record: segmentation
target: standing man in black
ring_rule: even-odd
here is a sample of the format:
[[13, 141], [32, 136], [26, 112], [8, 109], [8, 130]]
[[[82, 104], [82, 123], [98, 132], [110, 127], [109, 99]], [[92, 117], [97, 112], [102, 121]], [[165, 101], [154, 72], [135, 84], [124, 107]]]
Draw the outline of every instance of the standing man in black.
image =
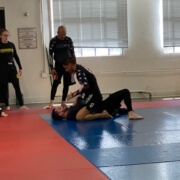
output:
[[67, 96], [69, 88], [69, 85], [73, 85], [75, 82], [73, 77], [70, 73], [66, 72], [64, 68], [63, 67], [64, 60], [69, 57], [74, 57], [75, 59], [75, 55], [73, 43], [72, 39], [70, 37], [66, 36], [66, 30], [65, 26], [59, 26], [58, 28], [57, 35], [53, 38], [50, 40], [49, 49], [50, 61], [49, 63], [51, 68], [51, 72], [54, 80], [53, 79], [53, 84], [51, 90], [51, 97], [50, 102], [48, 108], [52, 108], [53, 106], [55, 95], [59, 84], [61, 84], [61, 80], [63, 76], [63, 83], [62, 98], [61, 105], [65, 105], [66, 96]]

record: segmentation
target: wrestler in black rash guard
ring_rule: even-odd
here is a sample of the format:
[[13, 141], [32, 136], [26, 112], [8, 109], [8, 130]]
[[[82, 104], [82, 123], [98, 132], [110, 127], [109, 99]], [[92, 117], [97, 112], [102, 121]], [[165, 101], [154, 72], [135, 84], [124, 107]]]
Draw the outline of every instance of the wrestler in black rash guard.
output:
[[76, 67], [76, 75], [77, 79], [81, 85], [81, 88], [73, 93], [72, 96], [74, 97], [80, 93], [85, 101], [85, 105], [90, 112], [93, 113], [97, 112], [100, 104], [102, 100], [102, 95], [100, 91], [99, 87], [97, 83], [97, 81], [94, 75], [90, 70], [86, 68], [81, 65], [77, 64]]
[[[133, 111], [131, 99], [129, 90], [127, 89], [124, 89], [117, 91], [109, 95], [109, 97], [108, 97], [102, 101], [100, 107], [98, 108], [100, 111], [105, 110], [110, 114], [113, 116], [117, 115], [115, 114], [125, 115], [123, 114], [128, 114], [129, 111]], [[76, 103], [74, 106], [70, 106], [68, 109], [67, 118], [65, 119], [70, 120], [76, 120], [76, 115], [81, 108], [85, 106], [85, 103], [83, 99], [79, 97], [78, 98]], [[120, 109], [121, 103], [123, 100], [127, 108], [121, 108]]]
[[9, 106], [8, 95], [8, 82], [11, 82], [13, 85], [15, 89], [16, 95], [19, 102], [19, 105], [22, 106], [24, 105], [22, 96], [19, 84], [19, 80], [17, 76], [17, 70], [14, 62], [14, 58], [15, 60], [20, 70], [21, 69], [22, 71], [22, 68], [19, 57], [18, 57], [15, 46], [13, 43], [8, 41], [7, 43], [0, 42], [0, 85], [1, 91], [3, 94], [3, 95], [1, 94], [1, 95], [3, 99], [2, 101], [7, 105], [5, 106]]

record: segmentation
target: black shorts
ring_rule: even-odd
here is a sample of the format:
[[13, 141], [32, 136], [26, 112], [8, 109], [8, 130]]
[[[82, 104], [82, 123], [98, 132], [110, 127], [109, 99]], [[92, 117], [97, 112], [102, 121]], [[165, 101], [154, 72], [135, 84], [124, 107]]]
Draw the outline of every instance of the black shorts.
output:
[[115, 110], [120, 108], [122, 100], [126, 100], [126, 104], [127, 108], [129, 111], [132, 110], [131, 100], [130, 95], [130, 93], [128, 89], [123, 89], [118, 91], [117, 91], [109, 95], [109, 97], [102, 101], [102, 105], [101, 107], [105, 110], [107, 110], [109, 114], [113, 114]]
[[98, 108], [101, 107], [102, 97], [97, 96], [93, 94], [90, 94], [85, 100], [85, 104], [86, 108], [91, 112], [89, 113], [94, 113], [102, 111]]
[[110, 114], [112, 114], [113, 113], [115, 109], [120, 108], [121, 104], [120, 105], [121, 101], [119, 97], [119, 92], [115, 92], [117, 93], [114, 93], [110, 95], [109, 96], [109, 97], [104, 100], [103, 100], [102, 104], [102, 108], [108, 112]]

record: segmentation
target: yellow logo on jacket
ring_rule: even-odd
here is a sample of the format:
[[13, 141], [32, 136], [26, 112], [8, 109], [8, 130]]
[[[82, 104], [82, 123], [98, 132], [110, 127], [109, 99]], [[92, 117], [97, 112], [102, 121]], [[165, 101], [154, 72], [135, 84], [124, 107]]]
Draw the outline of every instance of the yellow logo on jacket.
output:
[[13, 53], [13, 49], [11, 48], [8, 48], [4, 49], [0, 49], [0, 53]]

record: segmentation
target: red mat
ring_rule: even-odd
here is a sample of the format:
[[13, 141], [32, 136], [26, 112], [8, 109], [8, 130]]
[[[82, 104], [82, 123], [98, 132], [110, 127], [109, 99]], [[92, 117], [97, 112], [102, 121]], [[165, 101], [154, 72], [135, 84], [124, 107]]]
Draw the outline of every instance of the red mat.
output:
[[108, 179], [104, 174], [100, 172], [97, 168], [88, 161], [74, 148], [68, 143], [58, 134], [44, 121], [36, 114], [43, 113], [49, 113], [49, 110], [39, 109], [30, 109], [28, 110], [13, 110], [8, 112], [9, 117], [5, 118], [0, 118], [0, 179], [5, 180], [96, 180], [104, 180]]
[[[0, 178], [4, 180], [95, 180], [104, 180], [109, 179], [103, 174], [93, 165], [82, 156], [79, 153], [79, 152], [68, 143], [58, 134], [44, 121], [37, 115], [39, 114], [50, 113], [51, 110], [35, 108], [36, 109], [20, 110], [12, 110], [8, 112], [9, 117], [5, 118], [0, 117]], [[180, 106], [180, 100], [171, 100], [169, 101], [163, 101], [141, 102], [133, 102], [133, 108], [143, 108], [175, 106]]]

